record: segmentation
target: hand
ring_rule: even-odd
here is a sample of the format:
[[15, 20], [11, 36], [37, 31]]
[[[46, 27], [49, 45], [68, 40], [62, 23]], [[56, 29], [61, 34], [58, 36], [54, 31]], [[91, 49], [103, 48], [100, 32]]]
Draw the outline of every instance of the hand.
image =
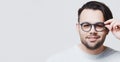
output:
[[108, 20], [104, 22], [106, 27], [112, 32], [114, 36], [120, 40], [120, 21], [113, 19], [109, 19], [111, 20]]

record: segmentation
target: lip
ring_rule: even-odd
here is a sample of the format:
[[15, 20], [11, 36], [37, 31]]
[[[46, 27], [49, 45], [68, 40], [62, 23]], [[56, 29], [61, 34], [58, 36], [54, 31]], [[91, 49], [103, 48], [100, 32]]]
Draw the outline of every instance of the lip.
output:
[[94, 39], [92, 38], [97, 39], [100, 37], [98, 36], [89, 36], [86, 38], [90, 39]]
[[88, 36], [87, 38], [90, 42], [94, 42], [101, 37], [99, 36]]

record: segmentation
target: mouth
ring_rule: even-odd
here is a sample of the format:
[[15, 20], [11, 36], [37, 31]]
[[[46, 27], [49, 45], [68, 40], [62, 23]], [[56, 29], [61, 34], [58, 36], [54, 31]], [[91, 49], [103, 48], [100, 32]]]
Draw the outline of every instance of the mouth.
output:
[[101, 36], [89, 36], [87, 37], [88, 41], [92, 42], [96, 42], [100, 37]]

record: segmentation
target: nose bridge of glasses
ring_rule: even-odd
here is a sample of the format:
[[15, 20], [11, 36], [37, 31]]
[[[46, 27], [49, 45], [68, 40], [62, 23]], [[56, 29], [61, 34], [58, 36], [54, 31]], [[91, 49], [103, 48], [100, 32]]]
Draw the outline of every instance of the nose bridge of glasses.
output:
[[96, 24], [91, 24], [91, 28], [90, 31], [96, 31]]

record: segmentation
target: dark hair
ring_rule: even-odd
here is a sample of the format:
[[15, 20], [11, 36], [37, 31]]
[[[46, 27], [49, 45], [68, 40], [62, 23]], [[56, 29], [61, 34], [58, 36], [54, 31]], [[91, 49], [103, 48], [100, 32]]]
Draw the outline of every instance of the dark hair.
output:
[[92, 1], [88, 2], [81, 7], [78, 11], [78, 22], [80, 22], [80, 16], [81, 12], [85, 9], [89, 9], [98, 10], [102, 11], [103, 15], [105, 21], [113, 18], [112, 12], [110, 10], [105, 4], [100, 2], [95, 1]]

